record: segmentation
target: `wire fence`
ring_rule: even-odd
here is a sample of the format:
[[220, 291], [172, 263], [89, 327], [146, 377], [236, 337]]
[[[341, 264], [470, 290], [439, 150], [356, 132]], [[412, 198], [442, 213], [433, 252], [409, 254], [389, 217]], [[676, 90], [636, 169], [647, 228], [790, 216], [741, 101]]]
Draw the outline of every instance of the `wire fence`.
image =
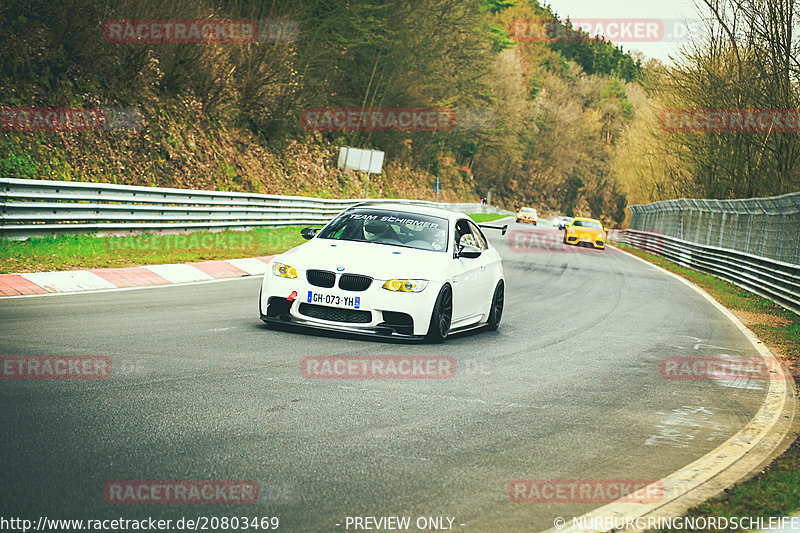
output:
[[661, 234], [627, 229], [611, 231], [611, 237], [615, 242], [625, 244], [662, 257], [684, 267], [707, 273], [735, 284], [749, 291], [770, 299], [796, 313], [800, 313], [800, 265], [793, 265], [771, 259], [733, 250], [704, 246]]
[[740, 200], [705, 200], [685, 199], [662, 201], [644, 205], [629, 206], [631, 213], [631, 230], [654, 232], [704, 246], [732, 250], [800, 266], [800, 197], [800, 193], [792, 193], [783, 196]]

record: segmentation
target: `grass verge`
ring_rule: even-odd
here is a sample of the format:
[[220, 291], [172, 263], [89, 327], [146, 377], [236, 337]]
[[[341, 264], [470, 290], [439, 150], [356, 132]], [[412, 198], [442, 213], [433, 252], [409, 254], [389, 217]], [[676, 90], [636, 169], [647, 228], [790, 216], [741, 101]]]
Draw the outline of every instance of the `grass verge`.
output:
[[[647, 253], [626, 245], [615, 243], [617, 247], [687, 279], [705, 290], [732, 312], [766, 344], [776, 356], [795, 364], [800, 358], [800, 317], [769, 300], [744, 290], [731, 283], [716, 278], [710, 275], [682, 267], [655, 255]], [[691, 509], [685, 514], [697, 517], [763, 517], [784, 516], [795, 513], [800, 507], [800, 440], [795, 440], [790, 448], [754, 477], [736, 484], [721, 495]], [[686, 529], [663, 530], [664, 531], [695, 531]]]
[[484, 222], [489, 222], [505, 218], [506, 218], [510, 215], [498, 214], [490, 214], [481, 213], [477, 214], [470, 214], [469, 216], [475, 221], [479, 223]]
[[280, 253], [303, 242], [298, 226], [281, 228], [259, 228], [248, 231], [198, 232], [187, 234], [157, 234], [147, 233], [125, 236], [96, 236], [87, 234], [65, 235], [32, 238], [24, 241], [0, 239], [0, 273], [32, 272], [125, 267], [145, 265], [195, 262], [209, 260], [219, 260], [270, 255]]
[[[97, 236], [89, 234], [63, 235], [48, 237], [36, 237], [23, 241], [8, 239], [0, 239], [0, 274], [11, 273], [74, 270], [92, 268], [113, 268], [159, 264], [183, 263], [270, 255], [280, 253], [303, 242], [298, 227], [261, 228], [248, 231], [196, 232], [185, 234], [160, 234], [148, 233], [126, 236]], [[499, 214], [472, 214], [472, 218], [478, 222], [486, 222], [506, 217]]]

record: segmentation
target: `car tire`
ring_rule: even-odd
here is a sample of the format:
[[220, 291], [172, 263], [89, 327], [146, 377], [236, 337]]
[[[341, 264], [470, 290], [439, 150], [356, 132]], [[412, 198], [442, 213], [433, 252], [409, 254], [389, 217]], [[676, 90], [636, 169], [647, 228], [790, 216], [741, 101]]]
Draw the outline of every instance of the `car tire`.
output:
[[503, 280], [500, 280], [495, 289], [492, 300], [487, 327], [490, 331], [494, 331], [498, 329], [502, 317], [504, 305], [504, 284]]
[[442, 343], [448, 335], [452, 321], [452, 310], [453, 308], [452, 289], [449, 284], [445, 284], [440, 291], [433, 309], [428, 333], [425, 338], [427, 342], [434, 343]]

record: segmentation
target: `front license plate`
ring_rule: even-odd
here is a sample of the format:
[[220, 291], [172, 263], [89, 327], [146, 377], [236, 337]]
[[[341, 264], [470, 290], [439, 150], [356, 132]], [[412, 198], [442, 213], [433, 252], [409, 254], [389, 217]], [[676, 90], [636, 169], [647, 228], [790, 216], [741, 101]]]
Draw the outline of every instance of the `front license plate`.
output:
[[354, 296], [345, 296], [333, 294], [308, 291], [307, 296], [307, 303], [354, 309], [361, 309], [361, 302], [360, 297]]
[[580, 238], [581, 242], [592, 242], [592, 239], [590, 238]]

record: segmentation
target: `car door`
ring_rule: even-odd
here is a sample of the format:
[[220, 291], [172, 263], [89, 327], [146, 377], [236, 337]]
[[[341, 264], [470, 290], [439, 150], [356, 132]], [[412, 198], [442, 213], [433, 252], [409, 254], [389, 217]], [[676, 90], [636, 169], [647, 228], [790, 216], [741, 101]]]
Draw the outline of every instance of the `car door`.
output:
[[485, 263], [481, 261], [481, 257], [472, 259], [455, 256], [462, 239], [480, 248], [480, 241], [473, 233], [469, 219], [459, 219], [454, 226], [454, 248], [452, 284], [453, 288], [453, 327], [469, 324], [471, 320], [481, 313], [478, 303], [481, 289], [480, 285], [481, 275], [485, 268]]
[[480, 263], [480, 268], [479, 277], [476, 281], [476, 304], [478, 307], [478, 312], [484, 312], [489, 306], [494, 294], [495, 283], [497, 275], [496, 272], [499, 265], [499, 257], [494, 249], [490, 249], [490, 245], [480, 229], [473, 221], [469, 221], [470, 227], [478, 242], [479, 247], [483, 252], [481, 256], [475, 260]]

